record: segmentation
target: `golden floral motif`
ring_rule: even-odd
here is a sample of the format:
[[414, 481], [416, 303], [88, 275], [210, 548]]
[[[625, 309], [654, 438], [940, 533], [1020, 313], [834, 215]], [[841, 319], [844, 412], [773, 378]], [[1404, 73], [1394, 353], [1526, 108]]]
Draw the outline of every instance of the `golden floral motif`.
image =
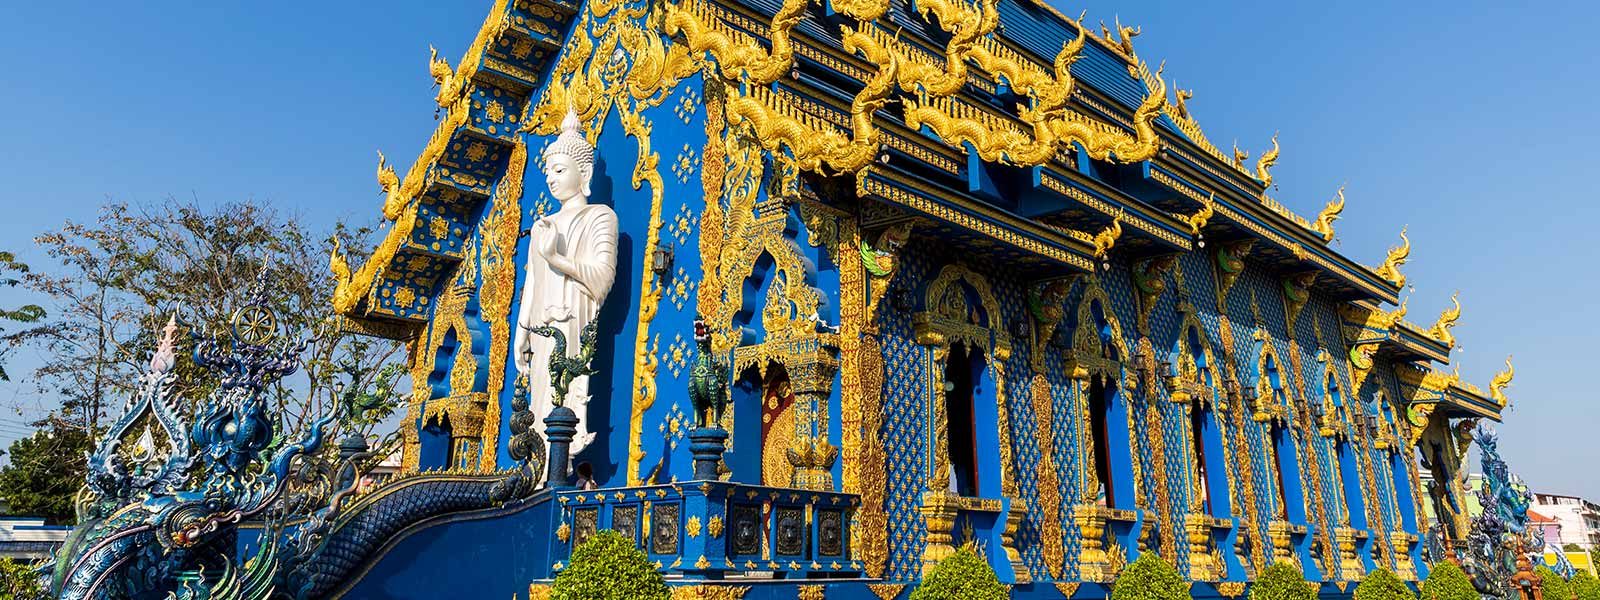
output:
[[408, 287], [401, 287], [394, 295], [396, 305], [402, 308], [408, 309], [415, 305], [416, 299], [416, 295], [413, 289]]
[[[741, 600], [751, 589], [747, 586], [711, 585], [691, 585], [672, 587], [671, 600]], [[697, 562], [697, 568], [703, 569], [709, 567], [710, 562], [702, 555]], [[703, 567], [698, 563], [704, 563]]]
[[798, 600], [825, 600], [826, 596], [826, 586], [822, 585], [799, 585]]
[[712, 539], [719, 538], [722, 534], [724, 525], [723, 520], [720, 516], [712, 516], [707, 523], [707, 533]]
[[881, 600], [891, 600], [897, 597], [906, 586], [905, 584], [876, 583], [878, 584], [868, 584], [868, 588]]

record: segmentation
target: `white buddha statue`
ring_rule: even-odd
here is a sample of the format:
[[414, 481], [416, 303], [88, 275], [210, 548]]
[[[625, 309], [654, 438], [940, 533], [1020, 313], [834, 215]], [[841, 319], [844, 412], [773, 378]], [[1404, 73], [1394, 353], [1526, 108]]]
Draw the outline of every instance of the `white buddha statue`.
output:
[[[548, 324], [564, 333], [569, 357], [580, 352], [580, 332], [596, 317], [615, 279], [618, 230], [617, 214], [608, 206], [588, 203], [594, 163], [594, 148], [579, 130], [578, 116], [569, 109], [557, 138], [543, 152], [546, 181], [551, 195], [561, 204], [559, 211], [536, 220], [530, 232], [529, 250], [514, 347], [517, 369], [528, 377], [530, 408], [537, 417], [537, 428], [543, 436], [545, 427], [543, 420], [552, 411], [554, 390], [548, 366], [555, 342], [550, 338], [532, 334], [531, 329]], [[580, 422], [569, 452], [575, 456], [596, 437], [587, 427], [588, 376], [573, 380], [564, 403], [575, 412]]]

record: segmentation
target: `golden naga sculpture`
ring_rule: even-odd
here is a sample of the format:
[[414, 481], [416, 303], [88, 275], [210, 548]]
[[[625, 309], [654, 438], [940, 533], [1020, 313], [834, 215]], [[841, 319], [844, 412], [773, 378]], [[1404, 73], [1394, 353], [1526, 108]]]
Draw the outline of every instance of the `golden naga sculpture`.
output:
[[830, 5], [837, 12], [864, 22], [874, 21], [882, 17], [887, 11], [889, 7], [889, 0], [832, 0]]
[[342, 246], [336, 235], [333, 240], [333, 247], [330, 254], [330, 270], [334, 276], [335, 288], [333, 295], [333, 304], [336, 314], [343, 314], [354, 307], [360, 299], [352, 287], [353, 274], [347, 260], [343, 255]]
[[1031, 128], [1031, 135], [1000, 118], [974, 108], [967, 109], [965, 114], [957, 114], [959, 105], [947, 99], [930, 99], [905, 102], [905, 119], [908, 126], [915, 129], [925, 125], [951, 146], [971, 143], [983, 160], [1023, 166], [1035, 166], [1045, 163], [1075, 143], [1080, 144], [1088, 155], [1096, 159], [1133, 163], [1152, 158], [1160, 150], [1160, 138], [1153, 124], [1167, 104], [1165, 86], [1158, 71], [1153, 78], [1156, 84], [1134, 115], [1135, 136], [1129, 136], [1120, 129], [1066, 110], [1042, 110], [1024, 107], [1019, 110], [1020, 118]]
[[1188, 120], [1192, 119], [1187, 108], [1186, 101], [1193, 98], [1193, 91], [1178, 88], [1175, 81], [1174, 86], [1176, 99], [1172, 106], [1172, 112], [1180, 119]]
[[451, 90], [455, 82], [455, 71], [446, 59], [441, 58], [436, 48], [430, 45], [429, 72], [439, 91], [436, 97], [436, 102], [439, 106], [444, 107], [450, 105]]
[[1132, 43], [1132, 38], [1136, 37], [1142, 34], [1142, 28], [1127, 27], [1120, 24], [1120, 17], [1114, 17], [1117, 31], [1117, 39], [1107, 41], [1113, 41], [1123, 53], [1130, 58], [1135, 57], [1135, 53]]
[[1450, 330], [1455, 326], [1461, 315], [1462, 311], [1458, 298], [1459, 292], [1451, 296], [1453, 307], [1443, 311], [1436, 322], [1427, 332], [1429, 336], [1449, 346], [1453, 346], [1455, 340]]
[[791, 38], [792, 31], [804, 16], [808, 0], [785, 0], [769, 24], [770, 51], [765, 49], [751, 37], [726, 27], [708, 5], [698, 0], [684, 0], [679, 3], [667, 3], [664, 31], [668, 37], [681, 37], [688, 43], [690, 52], [697, 56], [707, 52], [713, 57], [721, 74], [726, 78], [740, 80], [747, 76], [749, 83], [761, 85], [773, 82], [787, 73], [794, 61], [794, 48]]
[[1401, 299], [1399, 307], [1393, 311], [1388, 312], [1381, 321], [1385, 329], [1390, 329], [1403, 321], [1408, 311], [1408, 303], [1409, 297]]
[[896, 48], [894, 60], [902, 63], [899, 72], [899, 82], [902, 89], [913, 93], [920, 87], [935, 96], [948, 96], [957, 93], [967, 81], [969, 55], [980, 39], [992, 33], [999, 24], [997, 0], [980, 0], [974, 11], [963, 0], [920, 0], [914, 4], [924, 19], [936, 18], [939, 26], [951, 36], [945, 48], [945, 63], [942, 68], [928, 61], [908, 60], [907, 54]]
[[1201, 235], [1203, 229], [1210, 219], [1215, 213], [1215, 192], [1212, 192], [1210, 196], [1202, 202], [1202, 207], [1191, 215], [1175, 215], [1187, 224], [1190, 230], [1191, 235], [1197, 237]]
[[1399, 267], [1407, 262], [1411, 247], [1406, 228], [1403, 227], [1400, 236], [1403, 244], [1390, 249], [1382, 265], [1377, 270], [1375, 274], [1398, 287], [1404, 287], [1406, 282], [1406, 276], [1399, 271]]
[[1092, 238], [1094, 257], [1104, 260], [1123, 232], [1121, 224], [1124, 214], [1120, 208], [1113, 216], [1112, 223]]
[[1248, 160], [1249, 156], [1248, 152], [1240, 149], [1236, 140], [1233, 146], [1233, 157], [1235, 166], [1241, 169], [1244, 169], [1245, 162]]
[[781, 147], [788, 147], [802, 170], [821, 172], [825, 167], [838, 174], [858, 172], [875, 160], [881, 145], [879, 132], [872, 120], [873, 114], [883, 106], [892, 92], [898, 65], [867, 35], [842, 26], [844, 48], [850, 53], [860, 52], [867, 61], [881, 65], [879, 73], [871, 79], [852, 103], [852, 135], [847, 137], [825, 122], [794, 108], [765, 87], [749, 86], [747, 95], [731, 89], [727, 109], [729, 125], [735, 127], [748, 124], [764, 148], [775, 152]]
[[1509, 386], [1514, 378], [1515, 372], [1512, 362], [1512, 357], [1508, 355], [1505, 362], [1506, 370], [1496, 374], [1491, 380], [1489, 388], [1491, 398], [1502, 408], [1506, 407], [1508, 403], [1508, 399], [1504, 393], [1504, 389]]
[[1037, 67], [1030, 61], [1022, 59], [990, 38], [983, 39], [968, 54], [981, 68], [1007, 83], [1015, 91], [1033, 100], [1030, 107], [1019, 107], [1019, 114], [1032, 110], [1041, 119], [1050, 117], [1063, 110], [1075, 90], [1075, 82], [1070, 73], [1070, 68], [1080, 57], [1089, 35], [1087, 29], [1079, 26], [1079, 36], [1065, 43], [1053, 62], [1051, 73]]
[[385, 197], [382, 207], [382, 213], [385, 219], [392, 221], [398, 217], [405, 205], [405, 199], [402, 193], [401, 181], [392, 167], [387, 165], [386, 158], [383, 153], [378, 151], [379, 161], [376, 175], [379, 183], [381, 192]]
[[[1273, 182], [1273, 178], [1269, 171], [1276, 163], [1279, 157], [1280, 149], [1278, 141], [1278, 135], [1276, 132], [1272, 138], [1272, 148], [1261, 155], [1258, 160], [1255, 169], [1255, 177], [1262, 182], [1264, 188], [1271, 189]], [[1236, 149], [1236, 157], [1239, 156]]]
[[1336, 198], [1328, 203], [1318, 215], [1312, 226], [1313, 231], [1321, 235], [1325, 242], [1332, 242], [1334, 235], [1333, 222], [1340, 218], [1341, 214], [1345, 207], [1346, 202], [1344, 194], [1344, 186], [1341, 186], [1336, 194]]

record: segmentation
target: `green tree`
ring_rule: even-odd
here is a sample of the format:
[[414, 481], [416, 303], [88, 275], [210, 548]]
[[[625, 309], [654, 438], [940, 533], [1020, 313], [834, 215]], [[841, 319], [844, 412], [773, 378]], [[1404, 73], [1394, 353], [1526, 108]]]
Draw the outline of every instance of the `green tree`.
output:
[[13, 514], [42, 517], [59, 524], [73, 523], [76, 517], [73, 500], [77, 491], [84, 486], [87, 453], [91, 447], [88, 435], [81, 429], [66, 425], [58, 420], [50, 420], [50, 428], [37, 431], [32, 435], [15, 441], [7, 451], [11, 461], [0, 472], [0, 500], [4, 500]]
[[1009, 597], [1009, 591], [999, 580], [987, 561], [970, 546], [964, 546], [948, 557], [940, 561], [909, 596], [909, 600], [1003, 600]]
[[[27, 341], [43, 356], [31, 379], [42, 394], [60, 400], [51, 431], [104, 432], [109, 411], [134, 393], [167, 320], [176, 315], [182, 326], [222, 336], [259, 276], [269, 281], [267, 301], [278, 317], [279, 334], [294, 332], [309, 340], [297, 372], [264, 390], [278, 424], [279, 441], [296, 438], [314, 421], [336, 410], [340, 400], [356, 400], [364, 409], [348, 431], [329, 432], [331, 440], [351, 432], [366, 435], [393, 413], [405, 391], [397, 370], [382, 368], [398, 359], [401, 344], [345, 333], [330, 304], [335, 282], [327, 261], [338, 237], [351, 260], [364, 260], [371, 247], [372, 230], [339, 225], [319, 234], [299, 220], [252, 201], [208, 207], [171, 201], [148, 205], [106, 204], [94, 222], [69, 222], [34, 239], [55, 265], [20, 272], [20, 286], [44, 296], [52, 314]], [[76, 469], [59, 469], [61, 479], [76, 484], [34, 487], [30, 504], [12, 506], [69, 506], [83, 479], [81, 451], [75, 451]], [[175, 394], [192, 402], [201, 402], [216, 384], [216, 375], [202, 370], [188, 360], [178, 360]], [[187, 356], [187, 336], [180, 335], [179, 356]], [[21, 479], [45, 477], [25, 470], [14, 475]], [[381, 461], [387, 450], [378, 448], [372, 462]], [[331, 455], [338, 449], [331, 443], [323, 449]]]
[[1421, 587], [1420, 600], [1480, 600], [1480, 596], [1463, 570], [1453, 562], [1446, 560], [1431, 565], [1431, 571]]
[[[26, 304], [14, 309], [0, 308], [0, 381], [9, 381], [10, 377], [5, 368], [6, 359], [11, 351], [22, 344], [45, 333], [47, 328], [38, 325], [46, 316], [44, 309], [36, 304]], [[30, 272], [28, 265], [17, 261], [13, 253], [0, 251], [0, 288], [14, 288], [23, 281], [17, 276], [24, 276]], [[4, 325], [7, 321], [29, 326], [19, 330], [8, 330]]]
[[8, 558], [0, 558], [0, 597], [18, 600], [31, 600], [44, 597], [44, 591], [40, 585], [38, 577], [31, 565]]
[[1600, 600], [1600, 579], [1598, 579], [1586, 569], [1577, 569], [1575, 575], [1569, 582], [1573, 588], [1579, 600]]
[[[302, 369], [268, 389], [281, 420], [282, 433], [291, 437], [335, 406], [335, 377], [359, 374], [369, 379], [341, 382], [363, 390], [380, 374], [379, 366], [396, 358], [401, 345], [343, 334], [330, 301], [335, 283], [327, 263], [337, 235], [352, 260], [363, 260], [371, 246], [372, 230], [336, 225], [330, 233], [317, 234], [298, 219], [256, 202], [229, 203], [213, 208], [173, 201], [142, 206], [111, 202], [93, 223], [69, 223], [34, 239], [60, 267], [48, 272], [36, 269], [22, 279], [25, 286], [48, 297], [57, 306], [48, 333], [39, 338], [45, 361], [35, 374], [42, 392], [60, 396], [63, 415], [80, 426], [97, 431], [106, 411], [132, 392], [166, 320], [176, 312], [186, 325], [217, 333], [228, 330], [232, 313], [243, 305], [252, 283], [261, 275], [270, 282], [268, 301], [279, 317], [281, 330], [315, 335], [302, 357]], [[201, 398], [216, 382], [180, 360], [178, 393], [189, 399]]]
[[1545, 600], [1574, 600], [1574, 590], [1567, 580], [1543, 564], [1539, 564], [1533, 571], [1542, 578], [1543, 596]]
[[1248, 600], [1316, 600], [1316, 591], [1305, 579], [1301, 570], [1293, 564], [1281, 561], [1271, 564], [1250, 588]]
[[1575, 543], [1567, 543], [1562, 547], [1563, 551], [1583, 551], [1583, 547]]
[[1416, 594], [1392, 572], [1385, 568], [1380, 568], [1367, 574], [1366, 578], [1358, 585], [1354, 592], [1354, 600], [1416, 600]]
[[1177, 569], [1153, 552], [1145, 552], [1118, 577], [1109, 600], [1187, 600], [1191, 597], [1188, 591], [1188, 586]]
[[638, 549], [633, 540], [613, 531], [605, 530], [595, 534], [574, 550], [570, 564], [557, 575], [552, 584], [552, 600], [667, 600], [670, 591], [663, 577], [644, 553]]

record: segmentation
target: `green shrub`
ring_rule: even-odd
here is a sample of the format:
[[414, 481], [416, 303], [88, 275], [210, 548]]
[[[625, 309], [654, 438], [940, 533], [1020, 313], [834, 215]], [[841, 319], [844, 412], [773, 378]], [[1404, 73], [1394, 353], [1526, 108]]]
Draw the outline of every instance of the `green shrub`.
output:
[[1354, 592], [1354, 600], [1416, 600], [1416, 594], [1392, 572], [1384, 568], [1380, 568], [1367, 574], [1366, 578], [1357, 587]]
[[1575, 575], [1569, 582], [1576, 593], [1579, 600], [1600, 600], [1600, 581], [1586, 569], [1578, 569]]
[[1188, 600], [1190, 597], [1187, 584], [1176, 569], [1154, 552], [1145, 552], [1134, 563], [1125, 569], [1115, 583], [1109, 600]]
[[1302, 571], [1290, 562], [1276, 562], [1268, 567], [1250, 588], [1248, 600], [1316, 600], [1316, 589], [1305, 580]]
[[1543, 599], [1548, 600], [1570, 600], [1574, 599], [1572, 586], [1563, 578], [1545, 565], [1541, 564], [1534, 569], [1535, 574], [1542, 578]]
[[40, 588], [38, 576], [31, 566], [24, 562], [20, 562], [9, 558], [0, 558], [0, 597], [21, 600], [26, 600], [44, 597], [44, 590]]
[[552, 584], [552, 600], [668, 600], [670, 590], [655, 566], [631, 539], [612, 531], [600, 531], [574, 550], [569, 565], [557, 575]]
[[1455, 563], [1445, 560], [1431, 565], [1431, 571], [1421, 587], [1420, 600], [1480, 600], [1480, 596], [1463, 570]]
[[1001, 583], [986, 560], [969, 547], [963, 547], [954, 554], [939, 562], [910, 595], [908, 600], [1005, 600], [1010, 596], [1007, 587]]

